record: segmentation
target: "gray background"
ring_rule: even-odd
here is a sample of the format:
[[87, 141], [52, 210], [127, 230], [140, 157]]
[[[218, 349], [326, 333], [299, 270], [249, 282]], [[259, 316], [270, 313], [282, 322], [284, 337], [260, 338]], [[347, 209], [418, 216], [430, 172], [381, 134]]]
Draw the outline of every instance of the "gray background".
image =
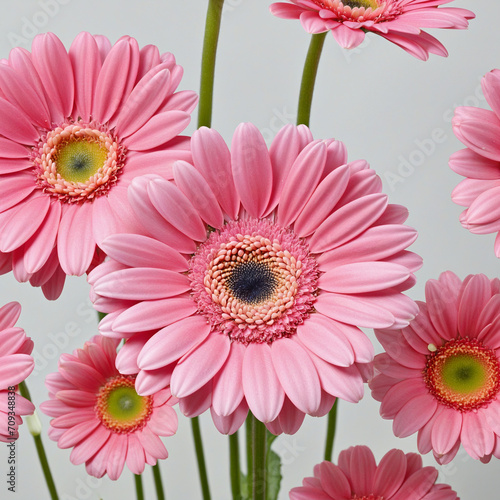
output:
[[[346, 143], [350, 160], [365, 158], [380, 175], [391, 202], [405, 204], [410, 210], [409, 224], [417, 228], [420, 236], [412, 249], [424, 257], [424, 267], [418, 273], [418, 284], [409, 292], [413, 299], [423, 299], [424, 282], [449, 268], [463, 278], [468, 274], [482, 272], [491, 277], [498, 276], [499, 262], [493, 252], [494, 235], [480, 236], [470, 234], [457, 220], [462, 209], [451, 202], [450, 193], [461, 178], [447, 167], [449, 155], [462, 147], [451, 131], [452, 109], [458, 105], [486, 106], [479, 87], [481, 75], [500, 65], [500, 32], [497, 25], [500, 8], [494, 0], [460, 1], [451, 5], [475, 9], [477, 16], [468, 31], [430, 30], [449, 48], [449, 58], [432, 57], [426, 63], [415, 59], [401, 49], [379, 37], [368, 35], [362, 46], [350, 52], [339, 48], [330, 35], [326, 39], [313, 105], [311, 127], [315, 138], [335, 137]], [[226, 0], [217, 64], [213, 124], [229, 143], [235, 127], [244, 120], [256, 123], [268, 141], [284, 123], [294, 122], [300, 77], [309, 37], [297, 22], [276, 19], [267, 12], [270, 1]], [[198, 90], [200, 61], [206, 1], [42, 0], [4, 3], [0, 20], [0, 57], [6, 57], [14, 45], [29, 47], [36, 32], [54, 31], [68, 47], [80, 30], [106, 35], [114, 42], [125, 33], [138, 39], [140, 46], [156, 43], [161, 52], [172, 51], [186, 72], [180, 88]], [[24, 308], [19, 323], [35, 341], [36, 370], [27, 380], [37, 405], [48, 397], [43, 383], [45, 375], [56, 370], [58, 355], [80, 346], [97, 331], [95, 315], [88, 300], [88, 286], [84, 277], [68, 279], [62, 298], [52, 304], [44, 299], [40, 290], [16, 282], [11, 275], [0, 276], [0, 304], [17, 299]], [[391, 447], [416, 452], [416, 438], [397, 439], [392, 434], [391, 423], [378, 417], [379, 404], [367, 393], [358, 405], [341, 402], [334, 454], [351, 445], [362, 444], [372, 447], [378, 461]], [[134, 498], [132, 477], [126, 470], [118, 481], [88, 479], [84, 467], [69, 463], [69, 450], [61, 450], [45, 436], [46, 447], [62, 499]], [[302, 477], [312, 474], [313, 465], [322, 459], [325, 421], [308, 417], [297, 435], [279, 437], [274, 448], [284, 459], [281, 499], [287, 499], [289, 489], [300, 484]], [[182, 418], [176, 436], [164, 440], [171, 457], [161, 464], [168, 499], [200, 499], [189, 420]], [[484, 466], [461, 451], [450, 465], [440, 468], [440, 480], [451, 484], [463, 499], [498, 498], [500, 465], [496, 459]], [[0, 480], [0, 498], [49, 499], [28, 429], [23, 427], [18, 445], [18, 492], [10, 495], [5, 480]], [[229, 500], [227, 439], [216, 432], [208, 414], [201, 417], [213, 499]], [[146, 497], [155, 498], [150, 470], [145, 472]], [[0, 445], [0, 478], [7, 469], [7, 451]], [[435, 466], [433, 458], [427, 454], [423, 463]], [[41, 416], [45, 433], [50, 419]], [[188, 132], [195, 129], [196, 113]]]

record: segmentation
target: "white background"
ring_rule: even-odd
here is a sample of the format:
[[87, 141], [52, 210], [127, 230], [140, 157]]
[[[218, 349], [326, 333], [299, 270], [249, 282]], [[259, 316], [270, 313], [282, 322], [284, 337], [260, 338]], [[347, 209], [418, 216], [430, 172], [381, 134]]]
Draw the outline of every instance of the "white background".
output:
[[[490, 277], [499, 276], [500, 263], [493, 253], [493, 236], [474, 236], [460, 226], [458, 218], [461, 208], [451, 202], [450, 193], [461, 178], [448, 168], [448, 156], [462, 147], [451, 131], [451, 114], [456, 105], [486, 106], [479, 87], [481, 75], [500, 65], [500, 32], [497, 26], [500, 8], [495, 0], [456, 1], [450, 5], [474, 9], [477, 15], [468, 31], [431, 31], [449, 48], [449, 58], [434, 56], [423, 63], [380, 37], [368, 35], [362, 47], [351, 52], [339, 48], [330, 35], [326, 38], [313, 104], [311, 126], [315, 138], [335, 137], [346, 143], [350, 160], [365, 158], [380, 175], [392, 202], [406, 205], [410, 211], [409, 224], [419, 229], [419, 238], [412, 249], [424, 257], [424, 267], [418, 273], [418, 283], [409, 293], [413, 299], [423, 299], [424, 282], [449, 268], [463, 278], [468, 274], [483, 272]], [[301, 71], [310, 38], [297, 22], [276, 19], [267, 12], [270, 1], [226, 0], [216, 70], [213, 125], [229, 143], [235, 127], [242, 121], [253, 121], [269, 140], [280, 126], [294, 121]], [[156, 44], [162, 52], [171, 51], [186, 71], [180, 88], [198, 90], [203, 30], [207, 1], [55, 0], [4, 2], [0, 22], [0, 57], [6, 57], [14, 45], [29, 47], [36, 32], [54, 31], [68, 47], [80, 30], [107, 36], [114, 42], [124, 33], [136, 37], [140, 45]], [[58, 355], [80, 346], [97, 331], [95, 315], [88, 301], [88, 287], [85, 278], [70, 278], [59, 301], [48, 303], [39, 290], [16, 282], [11, 275], [0, 276], [0, 304], [17, 299], [24, 308], [19, 323], [35, 341], [36, 371], [27, 379], [36, 405], [48, 398], [43, 382], [46, 374], [56, 370]], [[373, 449], [378, 460], [393, 447], [416, 452], [416, 438], [397, 439], [392, 435], [391, 422], [382, 420], [378, 414], [379, 405], [368, 393], [358, 405], [341, 402], [334, 455], [353, 444], [366, 444]], [[83, 466], [73, 466], [69, 461], [69, 450], [61, 450], [45, 436], [50, 420], [42, 415], [44, 440], [61, 499], [135, 498], [133, 478], [127, 470], [118, 481], [88, 479]], [[312, 475], [312, 466], [322, 460], [326, 421], [308, 417], [296, 436], [280, 436], [275, 450], [283, 456], [283, 481], [280, 499], [287, 499], [289, 489], [300, 484], [303, 476]], [[178, 435], [164, 440], [171, 457], [161, 464], [167, 499], [201, 499], [189, 422], [181, 416]], [[440, 469], [440, 480], [451, 484], [463, 499], [498, 498], [499, 461], [494, 458], [488, 466], [477, 462], [461, 451], [452, 464]], [[23, 426], [17, 448], [18, 468], [17, 494], [8, 493], [6, 484], [7, 450], [0, 446], [0, 498], [49, 499], [30, 435]], [[227, 439], [216, 432], [208, 414], [201, 417], [213, 500], [230, 499]], [[146, 498], [155, 498], [151, 471], [145, 470]], [[432, 456], [424, 456], [424, 464], [435, 465]], [[195, 130], [196, 110], [188, 132]]]

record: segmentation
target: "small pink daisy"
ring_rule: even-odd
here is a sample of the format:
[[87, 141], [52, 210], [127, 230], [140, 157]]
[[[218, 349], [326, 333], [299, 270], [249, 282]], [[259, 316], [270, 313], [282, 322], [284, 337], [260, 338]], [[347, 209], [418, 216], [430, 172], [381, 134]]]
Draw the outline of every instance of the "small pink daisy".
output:
[[366, 32], [372, 32], [385, 38], [419, 59], [427, 60], [430, 52], [444, 57], [448, 55], [446, 49], [438, 40], [420, 28], [466, 29], [468, 25], [468, 20], [476, 17], [471, 11], [457, 8], [439, 8], [443, 4], [448, 3], [452, 0], [347, 0], [343, 2], [339, 0], [290, 0], [290, 3], [278, 2], [270, 6], [271, 13], [284, 19], [299, 19], [305, 30], [310, 33], [319, 33], [330, 31], [339, 45], [345, 48], [354, 48], [363, 42]]
[[[198, 101], [194, 92], [175, 92], [183, 74], [171, 53], [160, 55], [157, 48], [150, 45], [140, 49], [135, 39], [123, 36], [113, 47], [107, 38], [82, 32], [67, 51], [56, 36], [50, 33], [34, 37], [31, 53], [21, 48], [14, 48], [0, 67], [0, 253], [12, 255], [11, 263], [15, 278], [41, 287], [47, 298], [54, 299], [60, 295], [66, 275], [82, 275], [89, 269], [96, 254], [96, 248], [107, 235], [122, 231], [133, 232], [140, 228], [127, 202], [127, 187], [133, 178], [147, 172], [154, 172], [167, 178], [171, 177], [171, 165], [175, 159], [191, 159], [188, 138], [177, 137], [190, 121], [190, 113]], [[8, 258], [1, 255], [1, 270], [8, 267]]]
[[146, 463], [154, 466], [158, 459], [165, 459], [169, 455], [159, 436], [171, 436], [177, 431], [177, 414], [171, 406], [177, 402], [167, 387], [148, 396], [139, 396], [134, 388], [135, 376], [120, 374], [115, 367], [117, 341], [96, 335], [80, 349], [75, 350], [72, 355], [63, 354], [59, 361], [59, 371], [47, 376], [46, 381], [50, 398], [39, 406], [43, 412], [52, 417], [49, 437], [58, 443], [59, 448], [73, 448], [70, 457], [71, 462], [77, 465], [85, 462], [87, 472], [92, 476], [101, 477], [107, 473], [111, 480], [118, 479], [125, 464], [135, 474], [142, 474]]
[[421, 258], [404, 249], [416, 239], [416, 231], [402, 224], [408, 215], [405, 208], [388, 204], [387, 196], [381, 193], [381, 180], [364, 160], [347, 163], [344, 144], [334, 140], [313, 140], [308, 127], [288, 125], [278, 133], [269, 150], [260, 132], [251, 124], [240, 124], [233, 137], [231, 153], [219, 133], [203, 127], [192, 136], [193, 165], [183, 161], [173, 164], [174, 184], [154, 175], [135, 179], [129, 190], [130, 201], [151, 237], [124, 234], [110, 237], [102, 245], [111, 260], [97, 267], [89, 276], [96, 308], [109, 314], [99, 325], [103, 335], [128, 339], [118, 356], [117, 365], [122, 373], [138, 373], [136, 387], [140, 394], [150, 394], [170, 383], [182, 411], [190, 417], [209, 409], [220, 432], [233, 433], [243, 422], [249, 410], [274, 433], [295, 433], [306, 414], [323, 416], [332, 407], [335, 397], [357, 402], [363, 395], [363, 380], [373, 355], [373, 346], [358, 327], [406, 326], [418, 311], [414, 302], [401, 293], [415, 284], [413, 272], [421, 266]]
[[34, 368], [34, 361], [31, 355], [33, 348], [33, 341], [25, 335], [24, 330], [14, 326], [21, 312], [21, 305], [16, 302], [11, 302], [0, 308], [0, 441], [9, 442], [18, 438], [18, 427], [22, 422], [21, 415], [28, 415], [34, 413], [34, 407], [32, 403], [17, 393], [17, 385], [26, 379]]
[[452, 123], [455, 136], [468, 147], [455, 153], [450, 157], [449, 164], [452, 170], [466, 178], [453, 190], [452, 199], [457, 204], [468, 208], [461, 213], [460, 220], [463, 226], [473, 233], [478, 234], [485, 234], [497, 232], [494, 248], [496, 256], [500, 258], [500, 210], [498, 202], [498, 195], [500, 188], [500, 70], [496, 69], [486, 75], [482, 80], [482, 88], [488, 103], [492, 110], [469, 107], [457, 107]]
[[418, 431], [418, 448], [421, 453], [432, 451], [437, 461], [442, 464], [450, 462], [455, 456], [461, 444], [472, 458], [488, 462], [492, 455], [500, 458], [500, 337], [500, 283], [498, 279], [490, 280], [484, 275], [469, 275], [463, 282], [450, 271], [441, 274], [438, 280], [429, 280], [426, 285], [426, 303], [419, 303], [420, 312], [408, 326], [399, 331], [387, 329], [374, 331], [386, 352], [375, 357], [375, 367], [380, 373], [370, 382], [373, 398], [382, 402], [380, 412], [383, 418], [394, 420], [393, 429], [396, 436], [405, 437]]
[[423, 467], [421, 456], [415, 453], [404, 454], [401, 450], [394, 449], [388, 452], [377, 465], [372, 451], [367, 446], [355, 446], [341, 452], [339, 456], [338, 466], [328, 461], [324, 461], [314, 467], [314, 477], [304, 478], [302, 487], [293, 488], [290, 492], [290, 500], [460, 500], [450, 486], [442, 484], [435, 484], [439, 472], [433, 467]]

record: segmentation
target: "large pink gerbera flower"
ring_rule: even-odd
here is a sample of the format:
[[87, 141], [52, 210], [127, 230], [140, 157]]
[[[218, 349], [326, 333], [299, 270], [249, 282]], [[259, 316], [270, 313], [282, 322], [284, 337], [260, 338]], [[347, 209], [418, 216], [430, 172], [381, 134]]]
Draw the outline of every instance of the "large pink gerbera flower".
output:
[[355, 446], [343, 451], [339, 455], [338, 466], [330, 462], [325, 461], [314, 467], [314, 477], [304, 478], [302, 487], [293, 488], [290, 492], [290, 500], [454, 500], [460, 500], [450, 486], [442, 484], [435, 484], [439, 472], [433, 467], [423, 467], [421, 456], [415, 453], [404, 454], [401, 450], [394, 449], [388, 452], [377, 465], [372, 451], [367, 446]]
[[142, 474], [146, 463], [154, 466], [158, 459], [165, 459], [169, 455], [159, 436], [171, 436], [177, 431], [177, 415], [171, 406], [177, 402], [167, 387], [148, 396], [139, 396], [134, 388], [135, 377], [120, 374], [115, 367], [117, 341], [96, 335], [80, 349], [75, 350], [72, 355], [63, 354], [59, 361], [59, 371], [47, 376], [46, 383], [49, 390], [50, 399], [39, 406], [43, 412], [52, 417], [49, 437], [57, 442], [60, 448], [73, 448], [70, 459], [73, 464], [85, 463], [87, 472], [96, 477], [102, 477], [106, 472], [113, 481], [119, 477], [125, 464], [135, 474]]
[[382, 417], [393, 420], [394, 433], [401, 438], [418, 431], [418, 446], [421, 453], [432, 451], [438, 463], [447, 463], [455, 457], [461, 442], [469, 456], [486, 462], [494, 455], [500, 458], [500, 353], [500, 283], [499, 279], [489, 280], [485, 275], [469, 275], [462, 283], [456, 275], [446, 271], [436, 280], [429, 280], [426, 285], [426, 303], [420, 303], [419, 315], [403, 331], [376, 330], [376, 334], [386, 351], [375, 358], [375, 365], [380, 373], [370, 383], [374, 398], [382, 402], [380, 410]]
[[18, 438], [18, 427], [22, 422], [21, 415], [28, 415], [33, 413], [34, 407], [32, 403], [18, 394], [16, 386], [27, 378], [34, 368], [34, 361], [31, 355], [33, 348], [33, 341], [25, 335], [24, 330], [14, 326], [21, 312], [21, 305], [16, 302], [11, 302], [0, 308], [0, 441], [9, 442]]
[[177, 136], [190, 121], [190, 113], [196, 103], [196, 95], [189, 91], [174, 93], [182, 76], [182, 69], [171, 54], [160, 55], [157, 48], [150, 45], [140, 49], [135, 39], [123, 36], [113, 47], [105, 37], [81, 33], [67, 52], [59, 39], [53, 34], [35, 36], [31, 53], [21, 48], [12, 49], [8, 60], [0, 66], [0, 252], [12, 255], [12, 267], [16, 278], [42, 287], [47, 298], [56, 298], [61, 292], [66, 274], [81, 275], [87, 271], [103, 238], [115, 232], [140, 230], [127, 201], [126, 190], [129, 183], [137, 175], [152, 171], [169, 178], [173, 159], [190, 159], [188, 140]]
[[175, 184], [154, 176], [133, 180], [128, 196], [140, 220], [153, 237], [118, 235], [108, 238], [102, 245], [112, 260], [96, 268], [89, 276], [97, 309], [110, 313], [100, 325], [102, 334], [127, 339], [116, 363], [122, 373], [138, 373], [136, 387], [140, 394], [149, 394], [171, 382], [173, 394], [180, 398], [180, 408], [187, 416], [197, 415], [210, 407], [217, 426], [224, 432], [233, 432], [241, 425], [249, 409], [274, 432], [296, 432], [306, 414], [321, 415], [331, 408], [335, 395], [354, 402], [361, 398], [366, 364], [373, 358], [371, 343], [357, 326], [405, 326], [417, 311], [415, 303], [400, 292], [414, 285], [413, 271], [421, 265], [420, 257], [404, 250], [416, 238], [416, 231], [402, 224], [408, 215], [404, 207], [389, 205], [378, 177], [363, 160], [346, 164], [345, 146], [336, 140], [314, 141], [307, 127], [286, 126], [277, 136], [268, 150], [260, 132], [251, 124], [241, 124], [234, 134], [231, 153], [218, 132], [202, 127], [191, 138], [194, 166], [182, 161], [173, 165]]
[[330, 31], [338, 43], [345, 48], [354, 48], [364, 41], [365, 32], [372, 32], [383, 37], [402, 48], [412, 55], [423, 60], [427, 60], [430, 52], [442, 56], [447, 56], [446, 48], [436, 39], [421, 28], [434, 28], [465, 29], [469, 25], [467, 20], [476, 17], [471, 11], [457, 8], [443, 8], [439, 6], [452, 0], [347, 0], [343, 2], [339, 0], [290, 0], [291, 3], [278, 2], [270, 6], [271, 13], [279, 17], [289, 19], [299, 19], [305, 30], [310, 33], [319, 33]]
[[[488, 103], [493, 111], [471, 107], [457, 107], [452, 121], [454, 133], [467, 148], [454, 153], [450, 158], [449, 166], [457, 173], [466, 177], [453, 191], [452, 198], [455, 203], [468, 208], [461, 213], [460, 220], [463, 226], [473, 233], [478, 234], [494, 233], [500, 231], [500, 206], [498, 199], [500, 188], [500, 70], [496, 69], [486, 75], [482, 80], [482, 88]], [[494, 248], [496, 256], [500, 258], [500, 233], [497, 233]]]

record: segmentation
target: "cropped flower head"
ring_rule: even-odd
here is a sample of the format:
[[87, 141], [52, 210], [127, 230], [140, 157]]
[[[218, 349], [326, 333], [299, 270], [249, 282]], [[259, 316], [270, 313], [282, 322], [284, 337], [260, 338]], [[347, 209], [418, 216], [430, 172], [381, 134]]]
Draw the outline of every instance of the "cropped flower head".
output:
[[363, 394], [363, 379], [373, 355], [373, 346], [358, 326], [405, 326], [417, 311], [415, 303], [400, 292], [414, 285], [414, 272], [421, 264], [420, 257], [404, 249], [415, 240], [416, 231], [402, 224], [408, 213], [403, 207], [388, 204], [387, 196], [381, 193], [381, 181], [363, 160], [346, 164], [346, 150], [341, 142], [313, 140], [308, 128], [288, 126], [281, 130], [268, 150], [261, 133], [251, 124], [240, 124], [233, 137], [231, 153], [218, 132], [203, 127], [192, 136], [193, 165], [180, 161], [173, 166], [175, 184], [153, 175], [133, 180], [129, 192], [131, 204], [151, 236], [113, 235], [102, 244], [111, 260], [99, 266], [89, 276], [96, 308], [110, 313], [99, 325], [103, 335], [128, 339], [118, 356], [117, 365], [122, 373], [138, 373], [136, 387], [140, 394], [149, 394], [171, 382], [172, 393], [180, 399], [180, 409], [189, 416], [197, 415], [209, 408], [220, 431], [233, 433], [245, 419], [248, 409], [273, 432], [296, 432], [306, 414], [319, 415], [328, 412], [337, 396], [357, 402]]
[[0, 442], [10, 442], [18, 437], [18, 427], [22, 422], [21, 415], [28, 415], [33, 413], [34, 407], [32, 403], [17, 393], [17, 385], [26, 379], [34, 368], [34, 361], [31, 355], [33, 348], [33, 341], [25, 335], [24, 330], [14, 326], [21, 312], [21, 305], [16, 302], [11, 302], [0, 308]]
[[287, 19], [299, 19], [305, 30], [310, 33], [319, 33], [330, 31], [339, 45], [345, 48], [354, 48], [363, 42], [366, 32], [372, 32], [385, 38], [419, 59], [427, 60], [430, 52], [444, 57], [448, 55], [446, 48], [436, 39], [421, 28], [434, 28], [465, 29], [469, 25], [467, 20], [476, 17], [471, 11], [458, 8], [440, 7], [452, 0], [347, 0], [343, 2], [339, 0], [290, 0], [290, 2], [279, 2], [271, 5], [270, 10], [276, 16]]
[[453, 201], [459, 205], [467, 207], [460, 216], [460, 221], [464, 227], [474, 234], [497, 233], [494, 248], [496, 256], [500, 258], [500, 207], [497, 196], [500, 191], [500, 143], [498, 139], [500, 132], [500, 70], [495, 69], [482, 78], [482, 90], [491, 110], [472, 107], [457, 107], [452, 122], [455, 135], [467, 147], [453, 154], [450, 158], [449, 164], [452, 170], [466, 178], [454, 190], [452, 194]]
[[375, 367], [380, 372], [370, 383], [373, 397], [381, 403], [380, 412], [383, 418], [394, 420], [393, 429], [396, 436], [405, 437], [418, 431], [418, 448], [421, 453], [432, 451], [437, 461], [442, 464], [450, 462], [456, 455], [461, 443], [470, 457], [488, 462], [492, 455], [500, 458], [500, 345], [500, 283], [498, 279], [490, 280], [484, 275], [468, 275], [463, 282], [452, 272], [445, 272], [436, 280], [429, 280], [426, 285], [426, 303], [419, 303], [420, 312], [408, 326], [400, 331], [376, 330], [376, 334], [386, 352], [375, 357]]
[[183, 74], [171, 53], [160, 55], [157, 48], [150, 45], [140, 49], [135, 39], [123, 36], [113, 47], [105, 37], [81, 33], [67, 51], [56, 36], [50, 33], [34, 37], [31, 53], [21, 48], [13, 49], [7, 61], [0, 66], [0, 252], [10, 256], [15, 278], [41, 287], [48, 298], [57, 298], [61, 292], [66, 275], [81, 275], [103, 258], [96, 251], [104, 237], [115, 232], [140, 230], [126, 198], [126, 188], [135, 176], [151, 171], [170, 178], [173, 159], [190, 159], [188, 139], [176, 136], [189, 124], [191, 111], [196, 103], [196, 95], [191, 91], [175, 92]]
[[63, 354], [59, 361], [59, 371], [47, 376], [46, 383], [50, 398], [39, 406], [44, 413], [54, 418], [50, 422], [49, 437], [58, 443], [59, 448], [72, 448], [70, 459], [74, 465], [85, 463], [87, 472], [92, 476], [101, 477], [106, 473], [113, 481], [119, 478], [125, 464], [135, 474], [142, 474], [146, 464], [155, 465], [158, 459], [165, 459], [169, 455], [159, 436], [171, 436], [177, 431], [177, 414], [171, 406], [177, 402], [167, 387], [148, 396], [139, 396], [134, 387], [135, 376], [120, 374], [115, 367], [117, 341], [96, 335], [80, 349], [75, 350], [72, 355]]
[[377, 465], [372, 451], [367, 446], [355, 446], [341, 452], [339, 456], [338, 465], [325, 461], [314, 467], [314, 477], [308, 477], [303, 480], [303, 486], [294, 488], [290, 492], [290, 500], [454, 500], [458, 500], [456, 492], [452, 490], [450, 486], [443, 484], [435, 484], [439, 472], [433, 467], [423, 467], [421, 456], [413, 452], [405, 454], [400, 450], [394, 449], [388, 452]]

